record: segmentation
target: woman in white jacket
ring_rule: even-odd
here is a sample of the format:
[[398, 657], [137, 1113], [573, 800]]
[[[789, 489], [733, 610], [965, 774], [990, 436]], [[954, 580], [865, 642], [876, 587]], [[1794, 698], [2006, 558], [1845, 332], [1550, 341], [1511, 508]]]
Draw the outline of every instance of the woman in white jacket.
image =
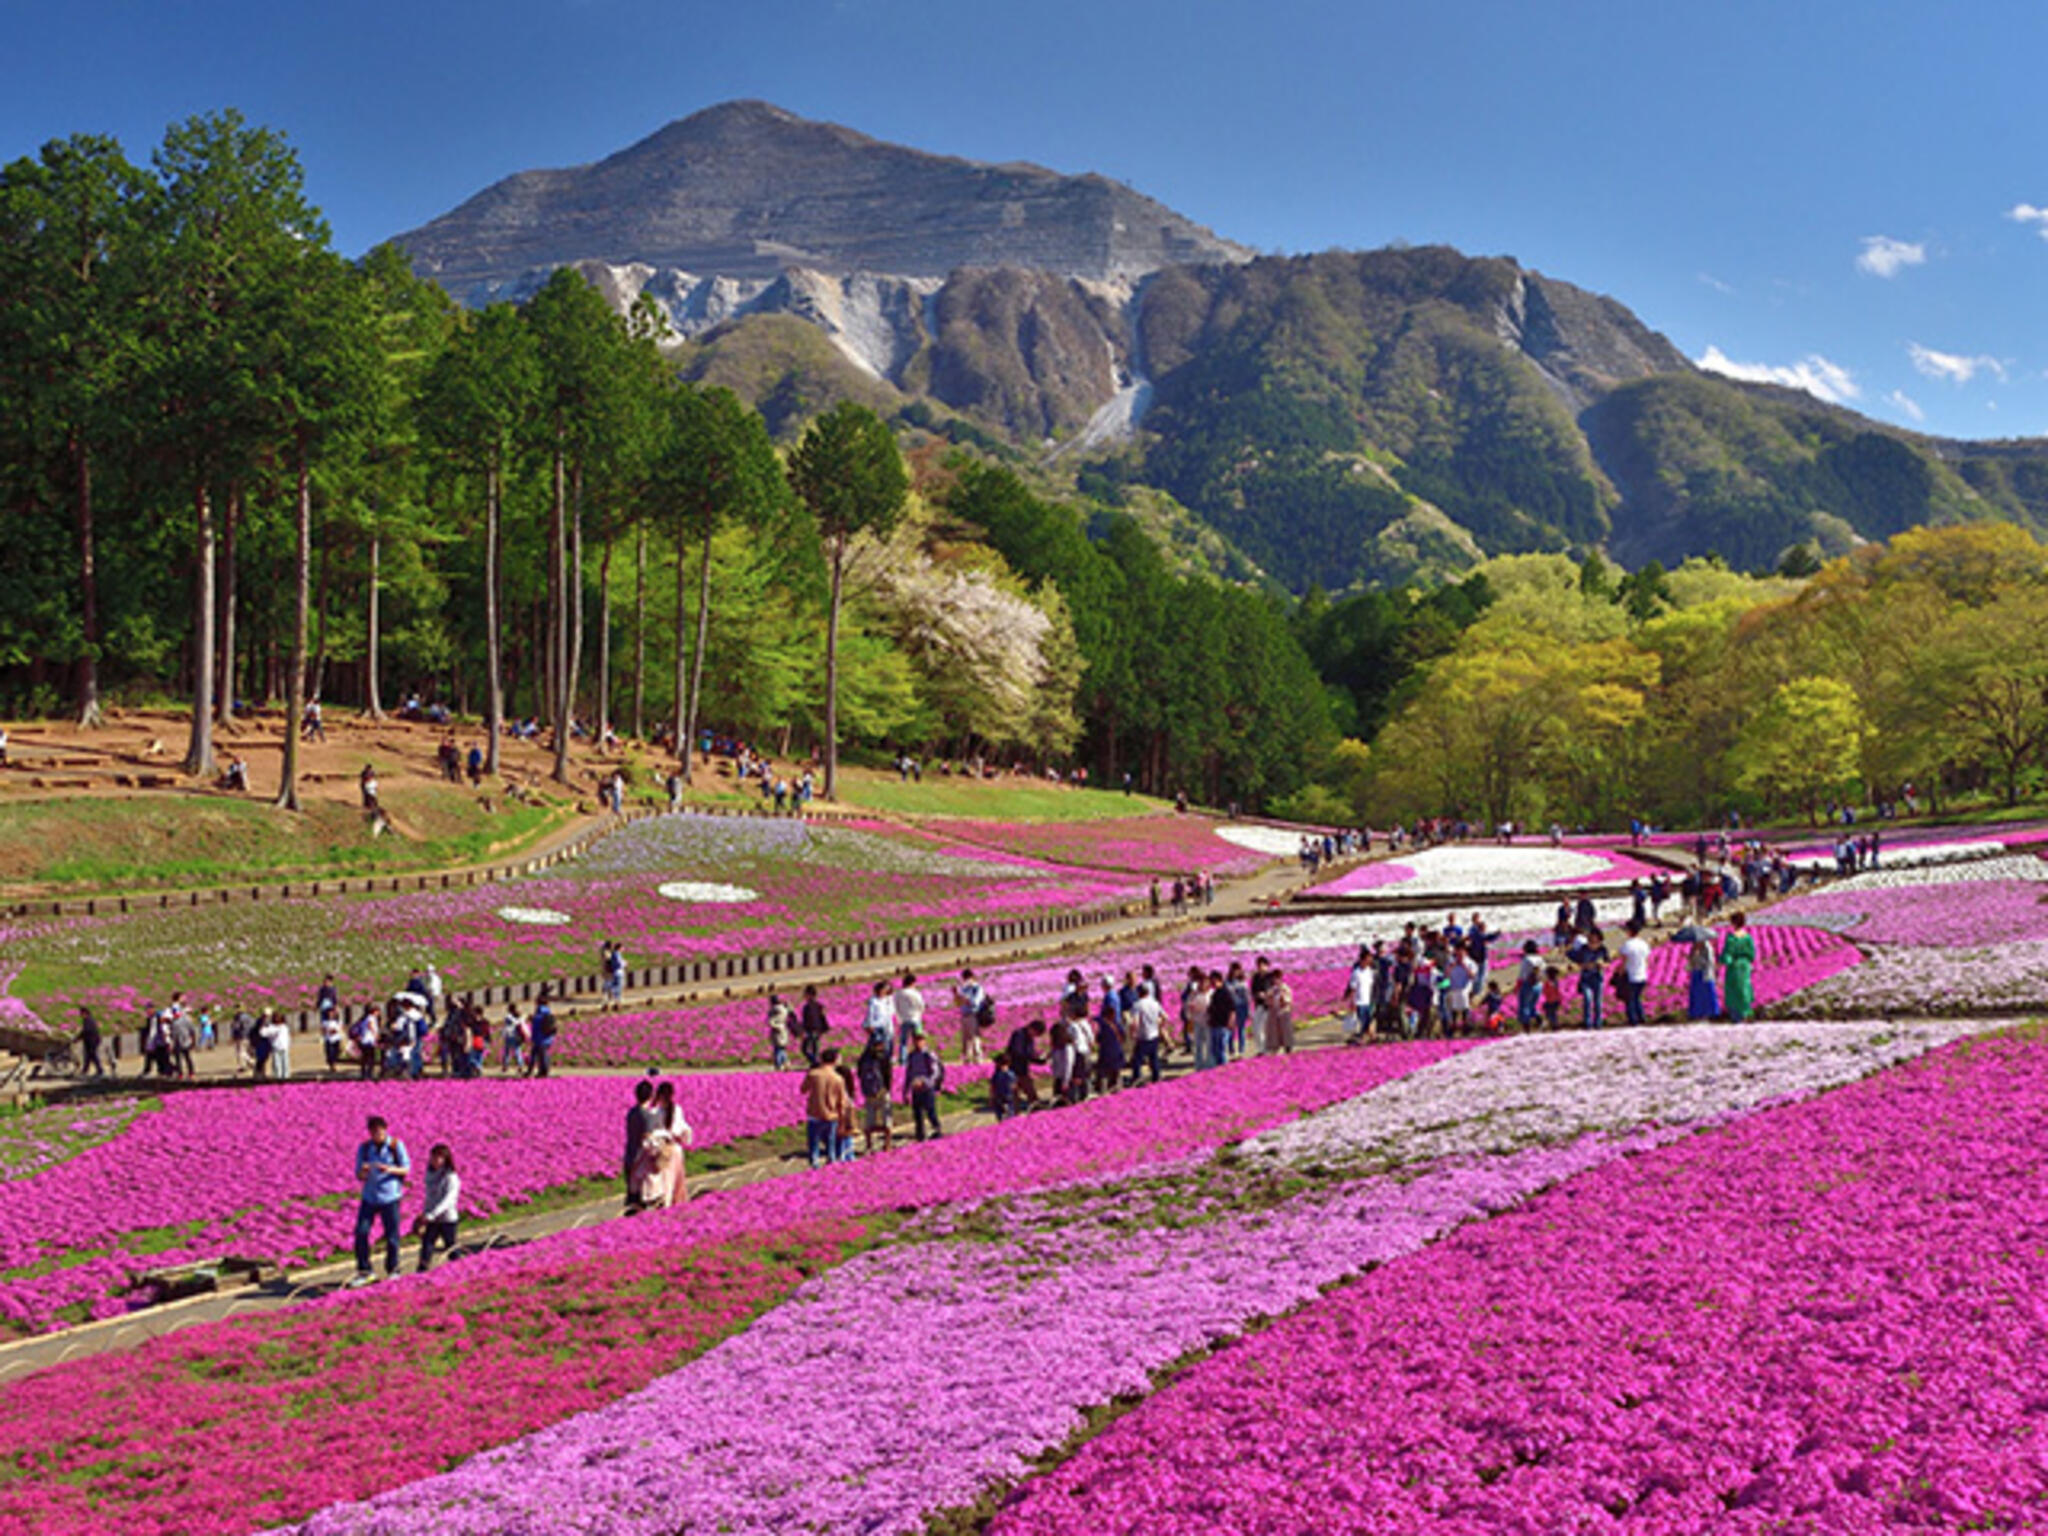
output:
[[430, 1269], [436, 1246], [452, 1253], [456, 1240], [459, 1217], [460, 1180], [450, 1146], [442, 1142], [431, 1147], [425, 1185], [425, 1208], [414, 1224], [414, 1229], [421, 1237], [417, 1270], [423, 1273]]

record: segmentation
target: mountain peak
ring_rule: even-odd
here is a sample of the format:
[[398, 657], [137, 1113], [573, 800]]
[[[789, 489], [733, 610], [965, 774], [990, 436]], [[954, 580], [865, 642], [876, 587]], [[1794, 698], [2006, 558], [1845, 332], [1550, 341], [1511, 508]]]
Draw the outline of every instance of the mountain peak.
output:
[[1176, 263], [1234, 263], [1252, 254], [1157, 202], [1101, 175], [1065, 175], [1028, 163], [989, 164], [886, 143], [837, 124], [807, 119], [764, 100], [736, 100], [707, 107], [590, 166], [523, 172], [501, 181], [426, 226], [398, 237], [420, 270], [461, 295], [504, 288], [534, 270], [588, 262], [643, 265], [701, 275], [765, 280], [795, 266], [837, 275], [861, 272], [938, 279], [962, 267], [1017, 266], [1090, 279], [1130, 278]]

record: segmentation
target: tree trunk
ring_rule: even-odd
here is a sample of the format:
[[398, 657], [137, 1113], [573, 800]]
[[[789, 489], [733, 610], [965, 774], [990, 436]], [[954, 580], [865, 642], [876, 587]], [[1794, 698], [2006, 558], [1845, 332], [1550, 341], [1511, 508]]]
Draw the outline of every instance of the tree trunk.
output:
[[327, 595], [330, 572], [329, 563], [323, 551], [318, 561], [317, 585], [312, 602], [312, 616], [315, 636], [310, 669], [302, 663], [300, 668], [307, 697], [324, 701], [329, 636]]
[[684, 740], [694, 739], [697, 728], [705, 651], [708, 639], [708, 612], [710, 596], [710, 566], [712, 547], [712, 521], [707, 517], [701, 556], [701, 565], [687, 714], [688, 732]]
[[190, 736], [185, 771], [197, 777], [213, 773], [213, 693], [215, 570], [215, 527], [209, 490], [202, 480], [194, 489], [194, 508], [196, 531], [194, 584], [193, 701]]
[[554, 755], [552, 778], [563, 786], [570, 783], [568, 764], [571, 713], [568, 670], [569, 654], [568, 615], [566, 454], [558, 439], [554, 460], [554, 478], [551, 519], [551, 583], [554, 602], [550, 664], [553, 682]]
[[581, 685], [584, 642], [584, 603], [582, 555], [583, 497], [584, 483], [581, 463], [573, 470], [569, 552], [565, 568], [568, 585], [569, 652], [567, 666], [569, 713], [573, 723]]
[[279, 792], [274, 803], [279, 810], [300, 810], [296, 784], [299, 770], [300, 720], [305, 708], [309, 614], [311, 603], [311, 493], [309, 457], [303, 440], [298, 448], [295, 533], [294, 608], [291, 658], [287, 674], [283, 762]]
[[95, 728], [102, 724], [98, 666], [100, 643], [95, 539], [90, 456], [83, 435], [74, 435], [72, 441], [75, 489], [75, 507], [81, 604], [82, 648], [76, 665], [75, 700], [78, 722], [82, 728]]
[[825, 751], [823, 798], [828, 801], [836, 799], [836, 774], [838, 750], [837, 727], [837, 688], [838, 672], [837, 643], [840, 615], [845, 539], [843, 535], [835, 539], [832, 555], [826, 658]]
[[633, 715], [633, 735], [636, 740], [645, 740], [645, 723], [644, 719], [646, 646], [645, 641], [645, 594], [647, 563], [647, 533], [644, 521], [637, 528], [634, 637], [635, 641]]
[[676, 581], [674, 635], [675, 642], [674, 745], [680, 762], [683, 781], [690, 784], [692, 776], [692, 757], [689, 739], [686, 734], [687, 656], [685, 641], [685, 605], [686, 564], [684, 536], [685, 524], [678, 519], [676, 544]]
[[603, 544], [600, 561], [598, 664], [595, 720], [597, 741], [603, 743], [610, 726], [611, 649], [609, 594], [609, 578], [613, 549], [612, 541], [608, 537]]
[[494, 461], [486, 473], [485, 599], [487, 686], [487, 771], [494, 778], [500, 773], [500, 745], [504, 715], [504, 699], [500, 625], [500, 599], [499, 595], [500, 477], [498, 466]]
[[369, 548], [369, 574], [367, 610], [365, 687], [367, 712], [372, 720], [381, 721], [386, 717], [381, 702], [379, 659], [381, 631], [380, 616], [380, 584], [381, 532], [372, 530]]
[[223, 516], [219, 574], [220, 604], [218, 617], [219, 663], [216, 700], [217, 721], [223, 729], [233, 722], [235, 685], [237, 536], [242, 517], [242, 487], [238, 484], [230, 484]]

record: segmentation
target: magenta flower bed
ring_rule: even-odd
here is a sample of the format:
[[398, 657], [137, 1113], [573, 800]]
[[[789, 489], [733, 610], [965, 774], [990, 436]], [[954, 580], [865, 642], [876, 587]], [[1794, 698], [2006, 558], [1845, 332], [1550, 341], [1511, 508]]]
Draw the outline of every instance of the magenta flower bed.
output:
[[1551, 887], [1556, 888], [1587, 884], [1606, 884], [1640, 879], [1646, 883], [1659, 874], [1669, 875], [1676, 881], [1679, 873], [1668, 866], [1654, 865], [1633, 857], [1625, 852], [1590, 849], [1576, 849], [1604, 859], [1608, 868], [1548, 882]]
[[[1192, 934], [1085, 954], [977, 968], [977, 976], [997, 1000], [997, 1027], [985, 1044], [992, 1050], [1019, 1024], [1055, 1015], [1069, 970], [1079, 969], [1096, 998], [1103, 974], [1122, 982], [1125, 973], [1150, 962], [1165, 985], [1169, 1021], [1178, 1030], [1178, 993], [1190, 964], [1224, 970], [1235, 960], [1250, 968], [1257, 950], [1238, 948], [1271, 926], [1258, 920], [1215, 925]], [[715, 1064], [769, 1060], [765, 996], [678, 1007], [578, 1017], [565, 1023], [557, 1059], [572, 1065], [632, 1066], [647, 1063]], [[1341, 946], [1314, 950], [1272, 951], [1270, 958], [1282, 968], [1295, 995], [1297, 1018], [1306, 1019], [1338, 1009], [1357, 947]], [[951, 995], [958, 971], [916, 972], [926, 1002], [925, 1023], [944, 1052], [957, 1055], [960, 1017]], [[834, 1028], [827, 1041], [846, 1047], [861, 1041], [869, 983], [821, 989], [820, 999]], [[800, 988], [781, 993], [795, 1008], [801, 1001]]]
[[[1841, 937], [1823, 929], [1754, 924], [1748, 930], [1756, 940], [1758, 956], [1752, 979], [1758, 1009], [1766, 1008], [1856, 965], [1862, 959], [1859, 949]], [[1687, 1000], [1689, 946], [1669, 942], [1652, 949], [1645, 1005], [1651, 1017], [1685, 1016]], [[1713, 947], [1716, 956], [1715, 983], [1718, 995], [1723, 978], [1718, 959], [1726, 929], [1717, 929]]]
[[2037, 1043], [1966, 1047], [1582, 1176], [1516, 1211], [1382, 1269], [1190, 1372], [1017, 1496], [991, 1527], [994, 1536], [1183, 1536], [1212, 1531], [1639, 1531], [1649, 1533], [2035, 1528], [2048, 1516], [2048, 1465], [2035, 1451], [2048, 1318], [2030, 1299], [2048, 1293], [2048, 1254], [2039, 1241], [2048, 1110], [2048, 1063]]
[[587, 1259], [459, 1288], [451, 1306], [422, 1312], [417, 1291], [402, 1283], [355, 1295], [345, 1310], [314, 1306], [245, 1323], [200, 1326], [116, 1355], [11, 1382], [0, 1396], [0, 1527], [14, 1536], [228, 1536], [428, 1476], [462, 1457], [617, 1399], [716, 1343], [870, 1239], [856, 1224], [838, 1221], [776, 1234], [771, 1242], [738, 1231], [716, 1245]]
[[1095, 821], [1009, 823], [988, 821], [937, 819], [921, 823], [926, 830], [965, 846], [955, 852], [974, 854], [992, 849], [1050, 860], [1058, 864], [1166, 877], [1200, 871], [1228, 874], [1249, 873], [1275, 861], [1273, 857], [1229, 843], [1215, 835], [1216, 823], [1204, 817], [1166, 815]]
[[1405, 864], [1381, 861], [1365, 864], [1349, 871], [1332, 881], [1316, 886], [1310, 894], [1318, 896], [1342, 896], [1359, 894], [1415, 879], [1415, 869]]
[[[779, 1233], [793, 1244], [851, 1219], [1108, 1176], [1202, 1152], [1357, 1094], [1468, 1047], [1427, 1042], [1248, 1062], [825, 1170], [701, 1196], [678, 1210], [561, 1233], [519, 1248], [488, 1252], [372, 1292], [338, 1294], [271, 1317], [197, 1327], [134, 1352], [68, 1363], [10, 1388], [0, 1412], [0, 1513], [40, 1536], [95, 1536], [113, 1526], [144, 1536], [203, 1530], [229, 1536], [413, 1478], [550, 1417], [507, 1412], [530, 1391], [559, 1393], [565, 1364], [596, 1343], [608, 1351], [618, 1324], [606, 1321], [602, 1337], [582, 1337], [591, 1308], [578, 1304], [578, 1289], [633, 1280], [684, 1287], [699, 1256]], [[339, 1338], [381, 1347], [357, 1367], [395, 1394], [417, 1378], [445, 1395], [442, 1411], [404, 1414], [406, 1456], [368, 1456], [369, 1476], [345, 1480], [332, 1464], [361, 1430], [360, 1410], [339, 1408], [306, 1419], [300, 1393], [272, 1382], [242, 1383], [234, 1359], [316, 1358]], [[530, 1356], [478, 1355], [476, 1372], [445, 1369], [443, 1343], [464, 1318], [523, 1297], [561, 1298], [559, 1324]], [[159, 1475], [162, 1446], [186, 1425], [233, 1425], [189, 1455], [197, 1470], [174, 1478]], [[74, 1476], [56, 1489], [9, 1473], [59, 1456]], [[116, 1442], [144, 1464], [108, 1471]], [[480, 1438], [479, 1420], [504, 1427]], [[766, 1079], [794, 1093], [793, 1078]]]
[[[1507, 1207], [1545, 1185], [1621, 1154], [1624, 1145], [1596, 1137], [1306, 1196], [1241, 1219], [1227, 1210], [1178, 1208], [1169, 1221], [1145, 1223], [1147, 1195], [1121, 1187], [1045, 1209], [1002, 1212], [1003, 1244], [910, 1243], [856, 1258], [710, 1355], [657, 1380], [627, 1401], [551, 1428], [364, 1505], [326, 1510], [301, 1527], [306, 1536], [487, 1536], [544, 1526], [616, 1536], [842, 1530], [889, 1536], [921, 1529], [921, 1512], [970, 1506], [998, 1479], [1023, 1475], [1031, 1459], [1076, 1432], [1087, 1407], [1149, 1386], [1149, 1373], [1239, 1332], [1252, 1317], [1282, 1315], [1346, 1274], [1411, 1253], [1447, 1229]], [[793, 1437], [815, 1404], [819, 1373], [890, 1384], [890, 1391], [851, 1393], [835, 1403], [836, 1434]], [[1018, 1350], [1029, 1349], [1029, 1370], [1015, 1368]]]
[[1968, 947], [2048, 939], [2048, 883], [2029, 881], [1977, 881], [1836, 893], [1825, 890], [1776, 903], [1769, 911], [1773, 919], [1797, 920], [1808, 915], [1841, 922], [1852, 939], [1863, 943], [1945, 947]]
[[[448, 1141], [462, 1170], [464, 1213], [484, 1217], [554, 1186], [620, 1171], [630, 1079], [555, 1078], [543, 1080], [299, 1083], [176, 1092], [108, 1140], [7, 1185], [0, 1206], [0, 1272], [23, 1271], [0, 1281], [0, 1316], [17, 1325], [45, 1327], [60, 1310], [83, 1302], [103, 1316], [120, 1311], [129, 1276], [146, 1268], [220, 1256], [319, 1259], [349, 1247], [354, 1213], [353, 1157], [369, 1113], [383, 1114], [409, 1149], [416, 1171], [407, 1203], [417, 1202], [430, 1145]], [[754, 1136], [802, 1119], [797, 1078], [787, 1075], [731, 1072], [678, 1080], [678, 1101], [702, 1146]], [[145, 1259], [127, 1247], [141, 1234], [162, 1234]]]

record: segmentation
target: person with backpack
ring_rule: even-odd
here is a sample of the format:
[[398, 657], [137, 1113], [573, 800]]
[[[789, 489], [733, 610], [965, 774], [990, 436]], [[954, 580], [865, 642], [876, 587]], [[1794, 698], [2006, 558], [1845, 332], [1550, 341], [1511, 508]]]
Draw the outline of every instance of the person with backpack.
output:
[[961, 1059], [963, 1063], [971, 1063], [979, 1059], [979, 1019], [980, 1005], [985, 991], [971, 968], [964, 968], [957, 983], [951, 989], [959, 1019]]
[[813, 1170], [827, 1162], [838, 1161], [838, 1142], [842, 1122], [850, 1113], [850, 1102], [839, 1068], [837, 1047], [827, 1047], [805, 1073], [801, 1086], [806, 1109], [806, 1148], [808, 1164]]
[[987, 1059], [983, 1042], [997, 1030], [997, 1005], [992, 993], [983, 988], [974, 1018], [974, 1029], [970, 1044], [972, 1055], [966, 1059], [979, 1064]]
[[395, 1277], [400, 1269], [399, 1209], [411, 1164], [403, 1143], [390, 1135], [385, 1118], [373, 1115], [367, 1118], [367, 1138], [356, 1151], [355, 1172], [361, 1190], [354, 1236], [356, 1272], [349, 1284], [354, 1288], [372, 1283], [371, 1232], [374, 1225], [383, 1227], [386, 1278]]
[[863, 1153], [872, 1153], [875, 1134], [881, 1134], [883, 1151], [891, 1150], [893, 1143], [891, 1088], [892, 1076], [889, 1044], [871, 1036], [856, 1063], [856, 1074], [862, 1102]]
[[543, 986], [531, 1018], [532, 1044], [532, 1059], [528, 1075], [538, 1078], [549, 1078], [551, 1053], [558, 1035], [558, 1024], [550, 1001], [551, 993], [549, 988]]

